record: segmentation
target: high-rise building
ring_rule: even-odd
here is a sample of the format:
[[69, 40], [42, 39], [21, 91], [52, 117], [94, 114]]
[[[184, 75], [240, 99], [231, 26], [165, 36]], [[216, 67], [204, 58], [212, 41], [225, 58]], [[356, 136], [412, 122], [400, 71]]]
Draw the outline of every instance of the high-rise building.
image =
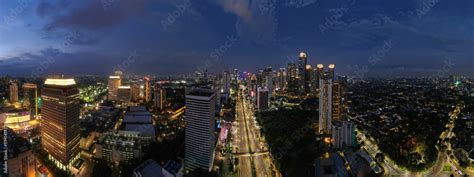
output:
[[13, 104], [18, 102], [19, 101], [18, 94], [18, 83], [16, 81], [12, 81], [11, 83], [10, 81], [9, 92], [10, 96], [9, 99], [10, 103], [12, 103]]
[[134, 82], [131, 86], [131, 100], [134, 102], [138, 102], [140, 99], [140, 88], [139, 84], [135, 83]]
[[333, 146], [336, 148], [342, 148], [345, 146], [353, 146], [355, 136], [355, 132], [354, 125], [352, 122], [348, 121], [335, 121], [332, 126], [332, 136]]
[[332, 119], [335, 120], [341, 120], [342, 118], [342, 87], [341, 83], [337, 80], [335, 80], [333, 84], [333, 90], [332, 115]]
[[117, 101], [118, 88], [121, 86], [121, 76], [117, 75], [113, 76], [109, 76], [108, 83], [108, 99], [112, 101]]
[[324, 66], [322, 64], [318, 64], [316, 70], [316, 76], [317, 90], [319, 94], [319, 90], [320, 84], [319, 85], [322, 75], [323, 73], [324, 75]]
[[155, 84], [154, 101], [154, 105], [158, 110], [162, 110], [164, 109], [164, 105], [166, 97], [166, 93], [165, 89], [161, 87], [161, 84], [157, 83]]
[[224, 71], [223, 74], [221, 84], [222, 84], [222, 88], [221, 92], [224, 93], [230, 93], [230, 87], [231, 77], [229, 72], [228, 71]]
[[22, 87], [24, 91], [24, 100], [23, 105], [24, 107], [29, 109], [31, 114], [32, 118], [36, 118], [37, 117], [38, 109], [38, 91], [37, 86], [36, 84], [28, 83], [24, 83]]
[[75, 79], [47, 79], [45, 82], [41, 97], [43, 101], [42, 108], [42, 119], [41, 130], [42, 146], [49, 154], [48, 159], [54, 162], [57, 167], [63, 170], [67, 170], [72, 165], [73, 161], [79, 157], [79, 143], [80, 139], [79, 118], [80, 114], [79, 91], [74, 80]]
[[132, 92], [131, 87], [129, 86], [119, 86], [117, 93], [117, 98], [118, 96], [117, 100], [123, 103], [126, 103], [131, 102]]
[[304, 52], [300, 52], [299, 56], [298, 71], [299, 69], [300, 85], [299, 83], [300, 88], [299, 89], [300, 93], [304, 93], [304, 94], [308, 93], [309, 89], [309, 85], [307, 72], [306, 68], [307, 64], [307, 54]]
[[313, 78], [312, 79], [313, 74], [312, 76], [313, 71], [312, 66], [308, 64], [308, 66], [307, 64], [305, 68], [306, 72], [305, 70], [306, 77], [305, 75], [306, 81], [306, 88], [305, 93], [310, 93], [311, 91], [312, 86], [311, 83], [313, 82], [311, 82]]
[[145, 100], [148, 104], [148, 102], [152, 101], [152, 96], [151, 92], [152, 94], [150, 79], [147, 77], [144, 78], [145, 82]]
[[287, 81], [286, 80], [287, 76], [286, 69], [284, 68], [280, 68], [278, 72], [277, 73], [277, 88], [279, 91], [283, 91], [286, 90]]
[[[325, 133], [330, 134], [331, 132], [332, 115], [333, 97], [333, 93], [334, 69], [335, 65], [334, 64], [330, 64], [328, 68], [328, 72], [324, 73], [323, 72], [319, 73], [321, 77], [319, 83], [320, 86], [319, 91], [319, 132], [321, 133]], [[322, 65], [318, 65], [318, 68], [322, 67]], [[323, 71], [322, 69], [319, 71]]]
[[287, 82], [288, 91], [294, 94], [296, 94], [299, 92], [299, 88], [300, 80], [298, 68], [296, 64], [294, 63], [288, 63], [288, 70], [287, 68], [288, 74], [288, 84]]
[[215, 108], [217, 96], [216, 95], [216, 91], [205, 89], [193, 89], [186, 96], [186, 106], [185, 119], [186, 123], [185, 134], [185, 169], [191, 171], [198, 168], [205, 170], [210, 170], [212, 166], [215, 144], [214, 130], [215, 124]]
[[257, 107], [259, 111], [264, 111], [268, 110], [269, 104], [269, 92], [267, 88], [263, 88], [259, 87], [257, 93]]
[[271, 71], [269, 74], [268, 72], [265, 76], [265, 85], [264, 85], [268, 91], [269, 96], [271, 96], [273, 92], [274, 89], [273, 84], [273, 74]]
[[255, 74], [252, 74], [250, 81], [249, 93], [250, 91], [249, 95], [251, 95], [251, 97], [255, 97], [257, 93], [256, 94], [257, 90], [257, 78]]
[[316, 94], [318, 93], [319, 85], [319, 81], [318, 68], [313, 68], [311, 72], [310, 87], [311, 92]]

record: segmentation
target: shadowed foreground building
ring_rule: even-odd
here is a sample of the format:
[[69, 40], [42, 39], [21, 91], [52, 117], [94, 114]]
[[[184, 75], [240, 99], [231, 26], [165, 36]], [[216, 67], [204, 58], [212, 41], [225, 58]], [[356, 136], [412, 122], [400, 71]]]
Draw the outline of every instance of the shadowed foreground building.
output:
[[200, 168], [209, 171], [212, 166], [215, 143], [214, 131], [215, 123], [216, 91], [204, 89], [195, 89], [186, 95], [186, 108], [185, 119], [186, 123], [185, 134], [185, 169], [191, 171]]
[[71, 166], [73, 161], [78, 158], [79, 152], [79, 142], [80, 138], [79, 119], [80, 114], [79, 91], [76, 86], [74, 79], [46, 79], [42, 94], [42, 98], [43, 102], [42, 107], [42, 122], [41, 129], [42, 147], [49, 153], [48, 157], [59, 169], [66, 170]]

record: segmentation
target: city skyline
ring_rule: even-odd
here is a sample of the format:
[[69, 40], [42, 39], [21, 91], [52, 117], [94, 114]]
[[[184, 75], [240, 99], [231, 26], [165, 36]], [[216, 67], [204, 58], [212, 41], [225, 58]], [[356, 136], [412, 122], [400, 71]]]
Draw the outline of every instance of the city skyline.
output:
[[414, 76], [429, 76], [447, 68], [453, 74], [473, 76], [473, 55], [474, 23], [472, 19], [474, 2], [467, 0], [453, 2], [428, 0], [418, 0], [398, 2], [360, 1], [351, 0], [343, 1], [301, 0], [274, 1], [270, 0], [252, 1], [246, 0], [233, 2], [229, 0], [219, 1], [210, 0], [197, 3], [193, 1], [151, 1], [147, 0], [131, 1], [90, 1], [44, 0], [46, 1], [3, 1], [0, 7], [0, 41], [0, 75], [30, 76], [33, 71], [40, 70], [39, 75], [61, 74], [72, 75], [88, 74], [95, 75], [110, 75], [118, 66], [130, 73], [145, 75], [191, 74], [204, 68], [214, 72], [234, 68], [250, 71], [254, 71], [269, 65], [278, 68], [286, 66], [287, 62], [297, 61], [299, 51], [305, 51], [308, 55], [308, 64], [314, 66], [319, 63], [333, 63], [337, 65], [339, 74], [368, 77], [373, 76], [393, 77]]
[[227, 177], [413, 177], [468, 177], [474, 174], [474, 0], [443, 1], [435, 0], [171, 0], [0, 0], [0, 121], [1, 177]]

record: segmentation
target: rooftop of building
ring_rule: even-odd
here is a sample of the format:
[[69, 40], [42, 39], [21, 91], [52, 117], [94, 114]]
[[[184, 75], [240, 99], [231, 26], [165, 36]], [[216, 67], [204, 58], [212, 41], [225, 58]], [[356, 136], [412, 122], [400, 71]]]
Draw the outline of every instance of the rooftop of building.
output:
[[136, 174], [140, 174], [140, 176], [145, 177], [164, 177], [163, 173], [162, 172], [162, 167], [155, 161], [151, 159], [148, 160], [144, 162], [134, 169], [134, 173]]
[[196, 96], [207, 97], [211, 97], [214, 93], [215, 95], [216, 91], [209, 89], [195, 89], [191, 91], [186, 95]]
[[136, 131], [140, 132], [142, 136], [153, 137], [155, 136], [155, 130], [153, 125], [151, 124], [126, 124], [124, 130], [127, 131]]
[[76, 83], [74, 79], [68, 79], [62, 78], [58, 79], [54, 78], [48, 78], [47, 80], [46, 78], [45, 85], [58, 86], [71, 86], [76, 85]]
[[182, 167], [183, 166], [179, 163], [175, 161], [171, 160], [169, 160], [164, 166], [163, 168], [170, 173], [176, 175]]

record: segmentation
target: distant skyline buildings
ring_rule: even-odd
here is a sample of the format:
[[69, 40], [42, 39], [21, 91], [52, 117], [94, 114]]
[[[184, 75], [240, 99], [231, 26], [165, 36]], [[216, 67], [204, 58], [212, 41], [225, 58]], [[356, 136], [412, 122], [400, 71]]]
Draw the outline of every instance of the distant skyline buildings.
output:
[[31, 117], [34, 118], [32, 117], [36, 118], [37, 117], [38, 109], [38, 87], [36, 84], [30, 83], [24, 83], [22, 87], [23, 88], [24, 96], [23, 106], [30, 109]]
[[18, 93], [19, 92], [18, 83], [17, 81], [12, 81], [10, 82], [9, 91], [9, 99], [10, 103], [15, 104], [13, 103], [17, 103], [19, 102], [19, 98]]

